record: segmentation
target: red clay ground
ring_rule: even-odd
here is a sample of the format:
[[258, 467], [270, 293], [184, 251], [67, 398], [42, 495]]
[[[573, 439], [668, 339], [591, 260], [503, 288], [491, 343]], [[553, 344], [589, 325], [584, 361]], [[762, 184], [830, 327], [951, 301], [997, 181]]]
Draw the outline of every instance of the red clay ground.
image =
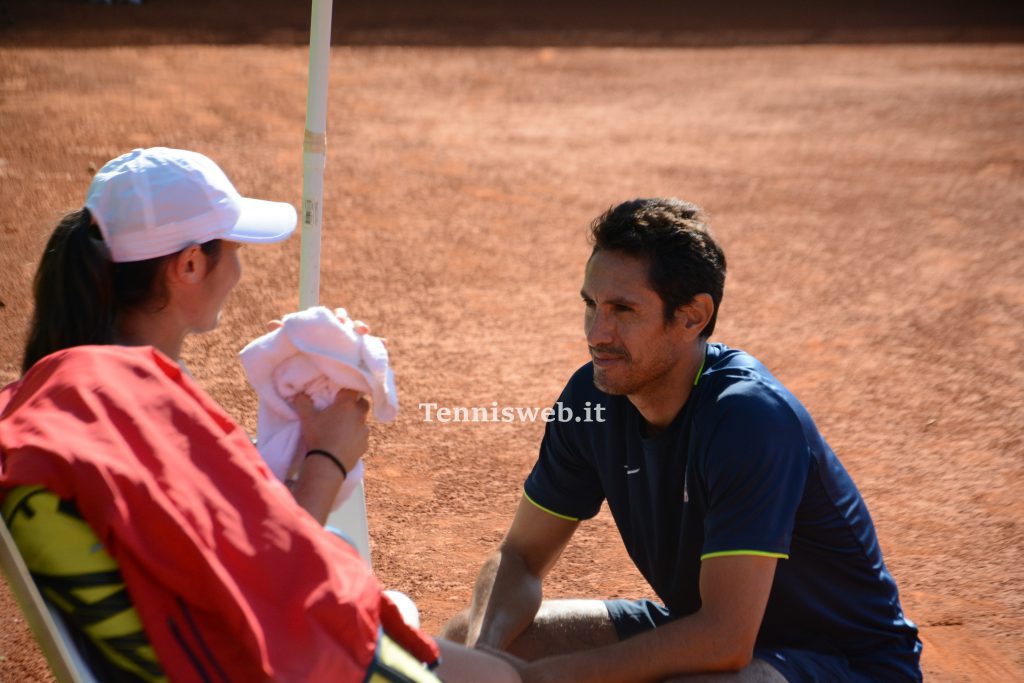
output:
[[[387, 585], [407, 591], [419, 604], [432, 633], [467, 601], [475, 571], [507, 527], [542, 433], [542, 424], [425, 424], [417, 404], [547, 406], [585, 356], [578, 296], [589, 221], [609, 205], [633, 196], [676, 195], [706, 206], [730, 259], [730, 273], [717, 339], [756, 353], [801, 397], [863, 490], [909, 614], [922, 627], [927, 677], [935, 681], [1024, 681], [1024, 529], [1024, 324], [1024, 137], [1024, 46], [968, 44], [751, 46], [726, 48], [338, 47], [332, 57], [323, 302], [345, 306], [390, 339], [404, 410], [395, 426], [374, 426], [367, 486], [375, 568]], [[42, 47], [19, 46], [15, 26], [0, 38], [0, 382], [15, 379], [30, 305], [29, 282], [46, 236], [62, 211], [81, 205], [93, 169], [131, 147], [161, 144], [197, 149], [219, 161], [243, 193], [299, 202], [307, 50], [297, 45]], [[255, 404], [235, 355], [272, 318], [296, 308], [298, 239], [283, 246], [245, 250], [246, 275], [217, 332], [194, 341], [186, 355], [195, 376], [248, 428], [255, 428]], [[583, 527], [548, 583], [548, 596], [644, 596], [647, 592], [604, 514]], [[0, 591], [0, 681], [51, 680], [9, 594]]]

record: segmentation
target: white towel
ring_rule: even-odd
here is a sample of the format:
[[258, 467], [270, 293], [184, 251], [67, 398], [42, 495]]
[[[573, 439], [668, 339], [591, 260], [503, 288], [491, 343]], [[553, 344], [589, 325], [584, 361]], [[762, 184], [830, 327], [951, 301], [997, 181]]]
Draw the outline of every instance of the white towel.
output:
[[[283, 481], [300, 463], [304, 447], [300, 452], [301, 430], [298, 416], [288, 401], [300, 392], [309, 395], [315, 408], [322, 409], [331, 404], [340, 389], [351, 389], [371, 395], [374, 417], [381, 422], [392, 422], [399, 411], [393, 372], [389, 367], [388, 354], [382, 339], [369, 335], [360, 335], [343, 309], [338, 309], [338, 315], [326, 307], [314, 307], [283, 317], [283, 327], [252, 341], [240, 353], [241, 362], [259, 398], [257, 434], [257, 447], [273, 473]], [[334, 503], [335, 510], [354, 491], [362, 477], [363, 465], [361, 460], [347, 477]]]

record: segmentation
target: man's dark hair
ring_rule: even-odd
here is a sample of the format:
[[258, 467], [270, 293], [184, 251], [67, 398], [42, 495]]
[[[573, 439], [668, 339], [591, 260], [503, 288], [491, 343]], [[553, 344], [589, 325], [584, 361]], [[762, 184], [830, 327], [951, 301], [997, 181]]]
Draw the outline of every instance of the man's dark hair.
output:
[[697, 205], [672, 198], [633, 199], [611, 208], [593, 222], [591, 227], [593, 248], [592, 255], [600, 250], [615, 251], [646, 260], [649, 266], [648, 275], [651, 287], [662, 299], [665, 324], [674, 320], [677, 308], [691, 302], [697, 294], [708, 293], [714, 302], [714, 312], [701, 334], [705, 339], [713, 333], [724, 289], [726, 262], [724, 253], [709, 232], [706, 215]]

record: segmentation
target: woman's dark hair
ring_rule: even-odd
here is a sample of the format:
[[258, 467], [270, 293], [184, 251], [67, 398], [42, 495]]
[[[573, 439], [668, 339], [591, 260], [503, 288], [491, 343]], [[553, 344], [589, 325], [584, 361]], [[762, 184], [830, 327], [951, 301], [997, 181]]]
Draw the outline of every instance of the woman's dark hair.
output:
[[[23, 373], [46, 355], [73, 346], [92, 344], [111, 344], [114, 340], [114, 327], [120, 311], [147, 306], [160, 311], [166, 304], [166, 295], [160, 275], [168, 261], [174, 254], [141, 261], [118, 263], [113, 262], [88, 209], [83, 208], [66, 214], [51, 235], [34, 278], [33, 288], [35, 305], [22, 365]], [[216, 263], [220, 256], [221, 240], [212, 240], [201, 245], [202, 250]]]
[[707, 217], [698, 206], [673, 198], [633, 199], [611, 208], [593, 222], [591, 226], [593, 253], [602, 250], [622, 252], [647, 261], [650, 286], [662, 299], [665, 324], [673, 321], [677, 309], [693, 300], [696, 295], [703, 293], [710, 295], [714, 304], [714, 312], [701, 334], [705, 339], [713, 333], [724, 290], [726, 271], [726, 256], [707, 229]]

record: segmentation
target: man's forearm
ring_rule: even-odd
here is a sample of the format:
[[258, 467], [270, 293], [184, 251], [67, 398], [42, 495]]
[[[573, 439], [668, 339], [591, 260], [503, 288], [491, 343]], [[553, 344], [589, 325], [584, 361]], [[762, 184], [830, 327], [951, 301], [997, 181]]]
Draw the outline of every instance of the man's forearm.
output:
[[510, 552], [499, 550], [489, 558], [482, 569], [475, 585], [466, 644], [473, 646], [479, 644], [503, 650], [531, 624], [542, 602], [542, 583], [540, 578], [529, 572], [524, 562], [517, 556]]
[[692, 615], [610, 646], [539, 660], [531, 664], [522, 675], [525, 683], [542, 683], [570, 680], [580, 683], [655, 683], [675, 675], [737, 670], [749, 664], [750, 650], [737, 643], [723, 623], [698, 612]]

